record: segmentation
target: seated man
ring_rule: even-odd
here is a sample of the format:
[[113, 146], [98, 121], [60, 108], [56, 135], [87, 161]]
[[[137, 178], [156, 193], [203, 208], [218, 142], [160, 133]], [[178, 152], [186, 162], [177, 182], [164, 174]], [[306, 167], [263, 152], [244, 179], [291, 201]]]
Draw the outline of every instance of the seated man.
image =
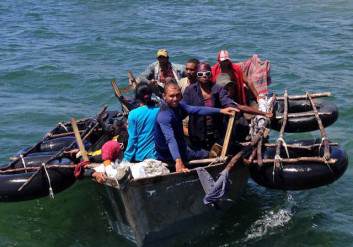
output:
[[185, 65], [185, 73], [186, 77], [182, 78], [179, 82], [178, 84], [181, 89], [182, 94], [184, 94], [184, 92], [188, 86], [193, 84], [197, 82], [197, 75], [196, 77], [197, 69], [199, 64], [199, 60], [195, 59], [196, 58], [192, 58], [188, 60]]
[[171, 63], [169, 60], [169, 55], [167, 49], [159, 49], [156, 55], [157, 61], [149, 65], [144, 72], [143, 71], [137, 79], [138, 82], [146, 81], [145, 82], [151, 83], [157, 87], [154, 92], [157, 96], [161, 96], [163, 91], [164, 85], [166, 82], [166, 78], [169, 77], [174, 78], [178, 83], [182, 76], [184, 71], [184, 67], [183, 65]]
[[188, 170], [185, 165], [186, 162], [193, 159], [200, 159], [208, 157], [208, 152], [204, 150], [193, 150], [188, 147], [184, 139], [182, 120], [189, 114], [209, 115], [222, 113], [223, 114], [230, 115], [239, 110], [230, 107], [222, 109], [198, 106], [190, 106], [182, 102], [180, 102], [182, 97], [180, 88], [177, 84], [169, 83], [165, 85], [163, 97], [164, 97], [164, 102], [162, 102], [155, 127], [155, 141], [157, 156], [158, 159], [166, 163], [175, 163], [175, 168], [176, 172], [183, 172]]
[[[227, 93], [228, 97], [236, 102], [236, 98], [238, 94], [236, 92], [235, 82], [231, 80], [231, 77], [226, 73], [220, 73], [218, 77], [217, 76], [216, 84], [224, 88]], [[249, 132], [249, 123], [247, 119], [242, 115], [244, 114], [241, 114], [237, 116], [237, 118], [236, 123], [234, 127], [233, 136], [234, 134], [233, 140], [242, 141], [244, 141]], [[238, 104], [237, 106], [242, 112], [251, 114], [252, 115], [261, 115], [266, 117], [271, 118], [273, 114], [269, 112], [268, 113], [258, 110], [256, 106], [251, 106]]]
[[227, 50], [221, 50], [218, 54], [217, 59], [217, 63], [212, 66], [212, 81], [215, 83], [220, 73], [224, 73], [228, 74], [231, 79], [234, 83], [236, 90], [236, 102], [243, 105], [247, 105], [248, 103], [247, 87], [249, 91], [250, 90], [252, 98], [257, 102], [258, 93], [254, 85], [245, 80], [243, 73], [240, 66], [238, 64], [232, 63], [229, 54]]
[[[209, 64], [201, 61], [197, 69], [197, 79], [196, 83], [190, 85], [185, 91], [183, 97], [183, 101], [187, 104], [193, 106], [205, 106], [217, 108], [223, 108], [232, 106], [237, 108], [237, 104], [233, 100], [228, 97], [227, 93], [223, 88], [223, 87], [217, 84], [213, 84], [211, 80], [212, 75], [211, 72], [211, 68]], [[223, 124], [223, 116], [218, 114], [214, 115], [201, 116], [197, 114], [190, 114], [189, 118], [188, 129], [189, 139], [193, 148], [199, 148], [210, 149], [215, 142], [221, 144], [225, 133], [225, 127]]]
[[140, 105], [138, 108], [136, 108], [129, 113], [128, 120], [128, 142], [127, 147], [124, 154], [124, 160], [131, 161], [135, 162], [142, 161], [149, 158], [154, 159], [156, 158], [155, 146], [153, 141], [154, 133], [154, 127], [159, 109], [151, 99], [152, 95], [152, 90], [150, 85], [146, 83], [139, 83], [136, 88], [135, 98]]

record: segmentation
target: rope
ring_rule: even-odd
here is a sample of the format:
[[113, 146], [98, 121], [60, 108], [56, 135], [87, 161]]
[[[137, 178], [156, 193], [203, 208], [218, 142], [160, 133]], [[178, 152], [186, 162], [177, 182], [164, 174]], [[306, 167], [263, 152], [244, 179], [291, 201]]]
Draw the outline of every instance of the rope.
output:
[[49, 187], [49, 194], [50, 198], [54, 199], [54, 194], [51, 184], [51, 180], [48, 172], [46, 168], [45, 163], [42, 163], [42, 166], [44, 170], [48, 181]]
[[282, 137], [279, 137], [277, 140], [277, 142], [281, 141], [283, 146], [284, 147], [288, 158], [290, 158], [289, 155], [289, 153], [287, 145], [285, 141]]
[[273, 178], [273, 182], [275, 182], [275, 169], [279, 167], [282, 167], [282, 157], [281, 159], [280, 155], [275, 155], [275, 160], [274, 162], [272, 174]]
[[324, 137], [322, 137], [321, 142], [319, 146], [318, 153], [319, 153], [318, 156], [320, 156], [320, 151], [325, 140], [330, 140], [328, 138]]
[[61, 122], [59, 122], [58, 125], [64, 128], [66, 132], [69, 132], [66, 126]]
[[27, 169], [26, 165], [23, 154], [20, 154], [20, 156], [23, 166], [26, 170], [25, 171], [27, 174], [27, 170], [26, 167]]

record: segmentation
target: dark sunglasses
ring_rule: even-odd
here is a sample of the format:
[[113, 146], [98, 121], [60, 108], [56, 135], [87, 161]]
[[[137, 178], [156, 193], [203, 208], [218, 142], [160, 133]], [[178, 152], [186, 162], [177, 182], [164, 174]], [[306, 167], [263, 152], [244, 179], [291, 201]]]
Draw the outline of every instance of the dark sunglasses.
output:
[[206, 77], [204, 76], [209, 77], [211, 76], [211, 71], [206, 71], [204, 72], [197, 72], [197, 77]]

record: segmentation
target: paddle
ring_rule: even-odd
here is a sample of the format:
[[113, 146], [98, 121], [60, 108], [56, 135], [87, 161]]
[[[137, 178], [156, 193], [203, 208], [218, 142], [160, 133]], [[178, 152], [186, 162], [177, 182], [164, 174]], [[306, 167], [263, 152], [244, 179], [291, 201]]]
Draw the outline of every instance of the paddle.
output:
[[89, 161], [89, 159], [86, 151], [81, 138], [77, 125], [75, 118], [72, 118], [71, 120], [71, 124], [74, 132], [76, 141], [79, 147], [79, 149], [84, 161]]
[[116, 84], [116, 80], [114, 78], [111, 83], [112, 86], [114, 91], [115, 95], [121, 104], [122, 108], [125, 113], [129, 113], [130, 110], [129, 109], [128, 105], [130, 105], [128, 101], [124, 98], [120, 90]]
[[229, 143], [233, 128], [235, 116], [237, 114], [235, 113], [232, 115], [231, 115], [228, 121], [227, 129], [226, 132], [222, 149], [221, 154], [221, 159], [225, 158], [228, 150]]
[[136, 88], [137, 84], [137, 81], [133, 74], [131, 70], [128, 70], [128, 76], [129, 82], [129, 86], [133, 88], [133, 89]]

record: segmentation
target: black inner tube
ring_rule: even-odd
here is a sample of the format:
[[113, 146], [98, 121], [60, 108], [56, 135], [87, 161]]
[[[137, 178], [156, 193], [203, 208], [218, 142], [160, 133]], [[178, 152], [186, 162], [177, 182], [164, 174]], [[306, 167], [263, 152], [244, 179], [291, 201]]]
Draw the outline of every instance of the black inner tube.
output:
[[[289, 117], [285, 128], [285, 132], [292, 132], [290, 133], [299, 132], [305, 132], [318, 130], [319, 128], [315, 115], [299, 117]], [[337, 120], [338, 116], [338, 110], [336, 105], [328, 101], [322, 100], [315, 100], [315, 102], [319, 115], [324, 127], [330, 126]], [[313, 112], [313, 110], [309, 100], [289, 100], [288, 105], [288, 113], [300, 113]], [[271, 121], [271, 128], [275, 130], [279, 131], [283, 123], [283, 119], [275, 119], [276, 116], [283, 116], [284, 108], [284, 101], [277, 101], [275, 107], [274, 117]]]

